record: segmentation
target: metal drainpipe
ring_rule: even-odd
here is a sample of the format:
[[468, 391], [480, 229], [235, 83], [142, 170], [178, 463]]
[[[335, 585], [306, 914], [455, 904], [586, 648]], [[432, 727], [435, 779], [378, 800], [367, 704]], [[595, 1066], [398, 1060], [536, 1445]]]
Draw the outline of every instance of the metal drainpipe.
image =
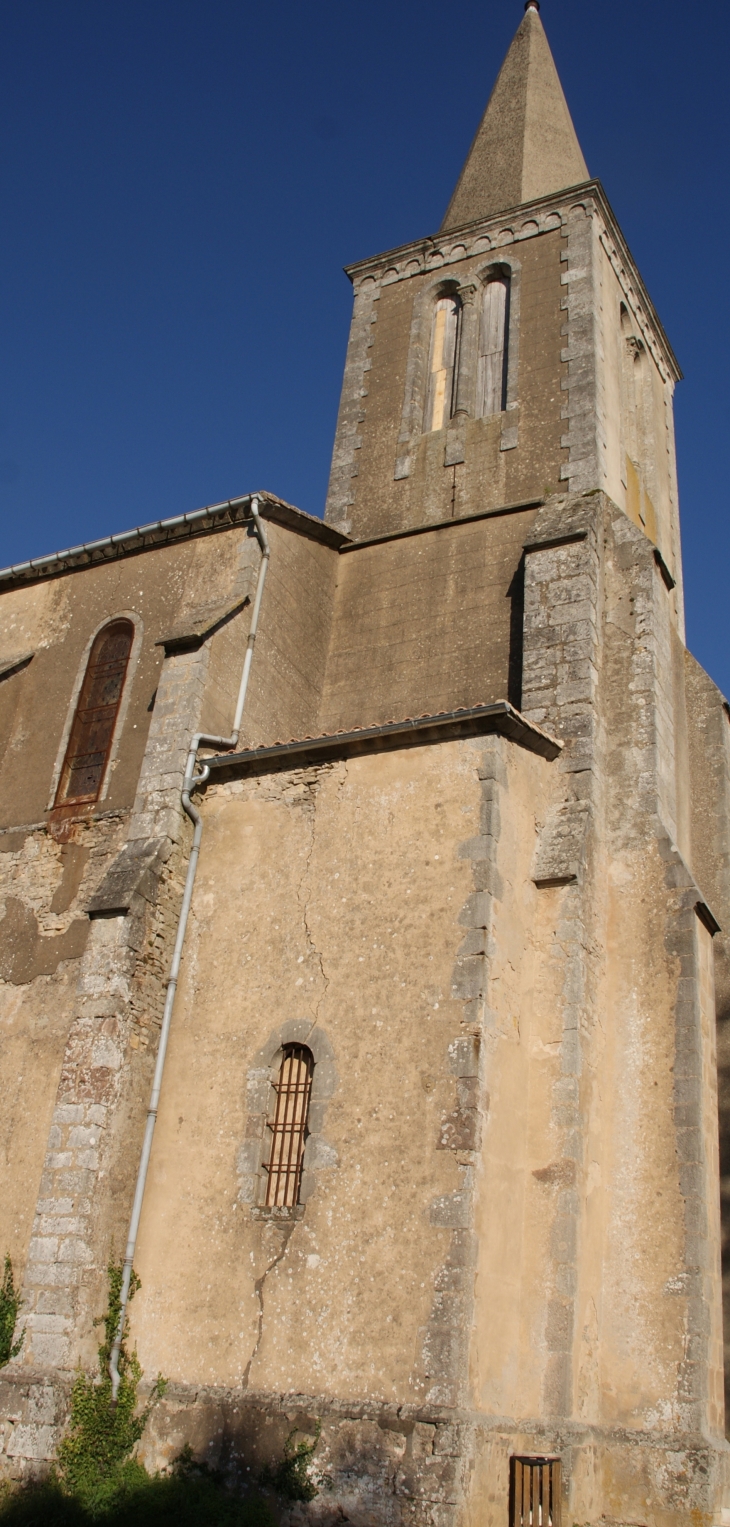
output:
[[201, 745], [228, 749], [237, 746], [248, 685], [265, 580], [270, 558], [270, 548], [259, 510], [258, 500], [254, 495], [250, 505], [255, 531], [262, 551], [251, 621], [231, 737], [223, 738], [201, 733], [194, 734], [190, 745], [181, 795], [183, 809], [194, 825], [193, 839], [167, 989], [154, 1076], [129, 1228], [121, 1287], [119, 1320], [109, 1363], [112, 1388], [112, 1403], [116, 1403], [120, 1380], [118, 1364], [126, 1319], [131, 1277], [157, 1113], [178, 977], [196, 873], [203, 827], [201, 816], [190, 800], [190, 791], [206, 781], [210, 772], [204, 762], [200, 774], [195, 772], [198, 751]]

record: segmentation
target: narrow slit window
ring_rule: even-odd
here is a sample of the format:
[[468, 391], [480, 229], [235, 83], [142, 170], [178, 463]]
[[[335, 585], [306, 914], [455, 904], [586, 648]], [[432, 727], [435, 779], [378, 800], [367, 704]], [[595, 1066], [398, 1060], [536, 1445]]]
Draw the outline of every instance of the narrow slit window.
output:
[[433, 316], [426, 412], [426, 432], [440, 430], [452, 416], [460, 305], [456, 297], [443, 297], [436, 303]]
[[509, 302], [509, 283], [505, 276], [488, 281], [485, 289], [481, 315], [477, 379], [478, 395], [478, 416], [487, 417], [502, 412], [506, 405], [508, 347], [507, 342], [507, 325]]
[[131, 621], [119, 620], [104, 627], [95, 638], [80, 691], [57, 792], [56, 805], [91, 802], [98, 800], [109, 759], [134, 633]]
[[297, 1044], [289, 1044], [284, 1047], [278, 1079], [274, 1086], [276, 1100], [273, 1120], [269, 1121], [268, 1127], [271, 1133], [271, 1152], [266, 1169], [268, 1176], [266, 1198], [266, 1206], [293, 1207], [299, 1202], [304, 1151], [308, 1132], [308, 1120], [314, 1065], [312, 1053], [307, 1047]]
[[557, 1458], [513, 1456], [511, 1460], [510, 1501], [510, 1527], [561, 1527], [561, 1460]]

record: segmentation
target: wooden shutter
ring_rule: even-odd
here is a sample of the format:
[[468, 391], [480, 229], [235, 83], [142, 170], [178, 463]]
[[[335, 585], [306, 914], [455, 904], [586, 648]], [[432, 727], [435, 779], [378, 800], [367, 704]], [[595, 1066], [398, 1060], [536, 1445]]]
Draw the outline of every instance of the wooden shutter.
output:
[[266, 1204], [270, 1206], [293, 1207], [299, 1202], [303, 1157], [308, 1132], [307, 1128], [314, 1064], [313, 1056], [307, 1047], [295, 1043], [284, 1047], [278, 1080], [275, 1084], [276, 1102], [273, 1119], [268, 1125], [272, 1135], [271, 1153], [266, 1169], [268, 1173]]
[[121, 620], [110, 623], [100, 631], [94, 640], [78, 700], [57, 792], [56, 805], [91, 802], [98, 799], [110, 753], [134, 632], [131, 621]]
[[487, 417], [501, 412], [506, 404], [506, 328], [508, 297], [508, 284], [505, 277], [489, 281], [485, 289], [481, 315], [478, 369], [478, 415]]
[[425, 426], [426, 432], [440, 429], [448, 422], [453, 410], [454, 370], [456, 357], [459, 311], [459, 304], [456, 298], [446, 296], [437, 302], [433, 316]]

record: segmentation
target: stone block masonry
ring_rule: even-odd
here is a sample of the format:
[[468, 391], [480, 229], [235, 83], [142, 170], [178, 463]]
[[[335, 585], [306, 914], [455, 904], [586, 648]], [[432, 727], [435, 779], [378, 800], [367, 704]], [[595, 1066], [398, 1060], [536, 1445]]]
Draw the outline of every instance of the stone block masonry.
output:
[[134, 808], [126, 824], [125, 845], [116, 863], [138, 860], [141, 872], [135, 877], [111, 867], [87, 904], [95, 910], [79, 972], [75, 1012], [69, 1032], [47, 1146], [23, 1283], [23, 1321], [27, 1333], [22, 1352], [10, 1369], [68, 1372], [94, 1355], [93, 1316], [105, 1292], [106, 1258], [121, 1255], [136, 1158], [133, 1151], [124, 1164], [120, 1159], [120, 1122], [128, 1112], [137, 1123], [133, 1138], [141, 1138], [142, 1110], [149, 1085], [184, 874], [185, 829], [179, 801], [188, 743], [197, 725], [204, 694], [209, 646], [196, 651], [168, 658], [163, 668]]

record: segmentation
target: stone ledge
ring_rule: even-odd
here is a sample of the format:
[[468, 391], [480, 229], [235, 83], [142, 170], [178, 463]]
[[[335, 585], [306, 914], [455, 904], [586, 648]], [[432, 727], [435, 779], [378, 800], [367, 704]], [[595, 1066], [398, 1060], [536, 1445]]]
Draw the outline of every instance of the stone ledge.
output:
[[90, 918], [126, 914], [136, 896], [140, 895], [150, 902], [155, 901], [160, 871], [167, 856], [167, 839], [158, 837], [147, 839], [138, 839], [127, 842], [104, 876], [98, 888], [87, 905], [87, 912]]

